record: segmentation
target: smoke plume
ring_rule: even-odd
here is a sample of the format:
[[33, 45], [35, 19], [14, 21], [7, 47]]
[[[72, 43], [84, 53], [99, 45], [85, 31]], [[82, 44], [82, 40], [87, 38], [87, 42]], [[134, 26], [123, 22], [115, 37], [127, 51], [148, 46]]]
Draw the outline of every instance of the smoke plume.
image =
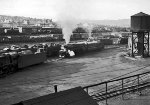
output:
[[[70, 40], [70, 36], [72, 35], [72, 31], [76, 26], [77, 24], [81, 22], [81, 19], [82, 21], [84, 16], [85, 18], [86, 14], [88, 14], [91, 12], [88, 10], [86, 10], [86, 8], [90, 8], [90, 5], [94, 2], [91, 0], [88, 1], [88, 4], [86, 0], [73, 0], [75, 1], [69, 0], [64, 0], [64, 2], [61, 2], [61, 7], [56, 6], [55, 8], [56, 14], [56, 16], [57, 14], [56, 19], [61, 26], [63, 32], [64, 38], [66, 42], [66, 44], [68, 44]], [[89, 3], [90, 2], [92, 3]]]
[[90, 25], [86, 28], [88, 28], [88, 36], [91, 37], [92, 37], [92, 27], [93, 29], [92, 25]]
[[60, 25], [61, 25], [63, 34], [63, 38], [64, 38], [67, 45], [70, 41], [70, 38], [72, 34], [73, 29], [76, 27], [77, 23], [78, 23], [76, 19], [71, 17], [72, 16], [65, 16], [65, 13], [64, 15], [59, 21]]
[[88, 33], [88, 36], [91, 37], [92, 37], [92, 33], [93, 25], [91, 24], [85, 23], [84, 25], [83, 23], [83, 27], [87, 29]]

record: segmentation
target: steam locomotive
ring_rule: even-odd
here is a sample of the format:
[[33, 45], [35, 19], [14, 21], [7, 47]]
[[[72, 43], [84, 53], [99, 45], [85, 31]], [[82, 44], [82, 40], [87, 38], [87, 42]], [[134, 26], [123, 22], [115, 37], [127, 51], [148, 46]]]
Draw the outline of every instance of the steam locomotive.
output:
[[70, 55], [70, 51], [72, 51], [75, 53], [72, 55], [77, 55], [75, 56], [82, 54], [93, 51], [99, 51], [103, 49], [104, 49], [104, 44], [99, 40], [97, 40], [91, 39], [90, 38], [86, 41], [78, 42], [74, 43], [70, 43], [66, 45], [63, 46], [62, 51], [61, 49], [59, 53], [60, 57], [70, 57], [71, 53]]

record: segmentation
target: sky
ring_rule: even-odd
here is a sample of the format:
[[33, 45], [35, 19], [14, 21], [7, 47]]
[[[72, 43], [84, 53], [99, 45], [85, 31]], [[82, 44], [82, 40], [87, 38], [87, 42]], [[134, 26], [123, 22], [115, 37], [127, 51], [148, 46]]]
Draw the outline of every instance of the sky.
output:
[[0, 15], [22, 16], [28, 17], [39, 18], [47, 18], [55, 20], [59, 20], [59, 19], [68, 17], [76, 19], [80, 19], [99, 20], [103, 20], [107, 19], [111, 20], [124, 19], [128, 19], [131, 17], [130, 16], [142, 11], [148, 14], [150, 14], [150, 0], [0, 0]]

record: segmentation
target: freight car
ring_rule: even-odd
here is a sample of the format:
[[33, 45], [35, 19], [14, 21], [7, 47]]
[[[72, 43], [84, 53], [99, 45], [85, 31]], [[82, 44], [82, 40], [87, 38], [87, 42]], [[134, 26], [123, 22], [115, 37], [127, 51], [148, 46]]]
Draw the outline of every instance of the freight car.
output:
[[41, 63], [45, 61], [46, 61], [47, 57], [46, 58], [46, 54], [43, 50], [39, 49], [35, 52], [35, 53], [28, 49], [24, 50], [21, 50], [5, 52], [3, 54], [1, 51], [0, 58], [0, 75], [1, 77], [11, 73], [15, 72], [20, 69], [33, 65]]
[[48, 58], [49, 57], [58, 56], [59, 52], [60, 48], [61, 50], [61, 45], [59, 44], [52, 43], [46, 47], [45, 46], [45, 50]]
[[98, 40], [100, 40], [104, 45], [112, 45], [113, 44], [113, 40], [112, 39], [102, 38]]
[[47, 57], [51, 57], [58, 56], [59, 52], [60, 48], [61, 50], [61, 45], [56, 43], [52, 43], [48, 44], [44, 43], [42, 43], [34, 46], [36, 46], [36, 48], [42, 48], [45, 52]]
[[121, 37], [123, 38], [119, 38], [118, 43], [121, 44], [128, 44], [128, 37]]

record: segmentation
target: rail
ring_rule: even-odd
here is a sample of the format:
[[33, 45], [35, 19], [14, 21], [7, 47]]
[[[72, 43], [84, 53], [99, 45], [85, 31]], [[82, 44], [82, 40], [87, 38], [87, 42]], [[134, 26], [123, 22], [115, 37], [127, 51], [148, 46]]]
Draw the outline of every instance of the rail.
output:
[[107, 100], [110, 98], [117, 96], [122, 95], [122, 99], [124, 95], [125, 94], [131, 92], [139, 91], [138, 92], [140, 93], [141, 90], [145, 88], [150, 86], [150, 80], [149, 82], [150, 76], [150, 72], [143, 72], [145, 73], [141, 73], [134, 75], [128, 76], [117, 79], [113, 79], [106, 81], [100, 83], [87, 86], [83, 87], [84, 90], [85, 88], [85, 90], [92, 98], [98, 102], [101, 101], [106, 100], [106, 104], [108, 103]]

